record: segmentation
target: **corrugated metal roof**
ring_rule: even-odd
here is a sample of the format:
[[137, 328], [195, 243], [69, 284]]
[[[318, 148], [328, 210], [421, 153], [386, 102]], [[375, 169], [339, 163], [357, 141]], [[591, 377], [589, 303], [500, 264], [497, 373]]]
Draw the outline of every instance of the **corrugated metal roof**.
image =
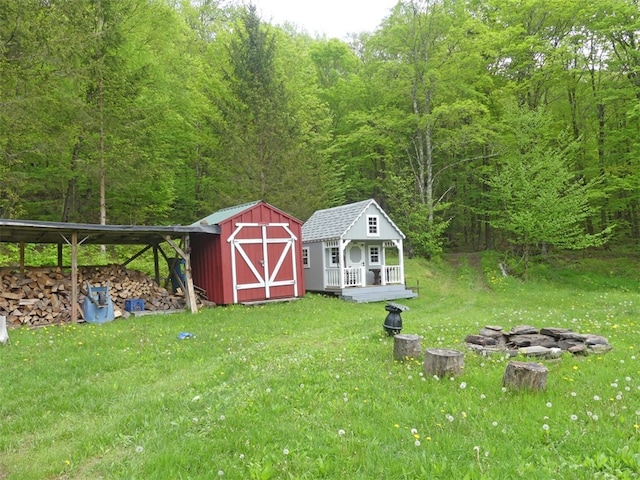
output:
[[0, 242], [13, 243], [64, 243], [64, 238], [69, 239], [72, 233], [77, 233], [82, 241], [87, 244], [118, 244], [151, 245], [163, 242], [165, 237], [176, 238], [188, 233], [199, 233], [220, 234], [220, 228], [213, 226], [200, 225], [184, 226], [153, 226], [84, 224], [74, 223], [0, 219]]
[[219, 210], [202, 219], [198, 221], [193, 223], [192, 225], [217, 225], [222, 222], [236, 215], [241, 212], [258, 204], [262, 201], [259, 200]]

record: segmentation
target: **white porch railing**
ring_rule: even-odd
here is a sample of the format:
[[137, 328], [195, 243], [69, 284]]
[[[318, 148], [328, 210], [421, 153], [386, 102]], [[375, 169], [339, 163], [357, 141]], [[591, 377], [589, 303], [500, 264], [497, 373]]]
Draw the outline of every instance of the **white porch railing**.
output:
[[402, 271], [401, 266], [397, 265], [395, 266], [385, 266], [384, 269], [385, 274], [384, 278], [386, 284], [403, 284]]
[[328, 287], [335, 287], [339, 288], [341, 285], [340, 280], [340, 276], [341, 268], [325, 268], [325, 285]]
[[344, 268], [345, 276], [345, 287], [361, 286], [365, 286], [364, 267], [354, 267], [350, 268]]
[[[342, 270], [344, 277], [344, 284], [341, 284], [341, 268], [325, 268], [325, 285], [330, 288], [357, 287], [366, 285], [365, 267], [354, 267], [352, 268], [346, 268]], [[398, 264], [394, 266], [384, 266], [384, 284], [403, 284], [402, 269]]]

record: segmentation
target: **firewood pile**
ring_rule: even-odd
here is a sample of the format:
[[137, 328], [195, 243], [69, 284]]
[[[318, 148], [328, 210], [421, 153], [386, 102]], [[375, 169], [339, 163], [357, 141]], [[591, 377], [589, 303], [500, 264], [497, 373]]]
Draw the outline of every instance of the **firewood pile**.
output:
[[[9, 325], [44, 325], [71, 322], [71, 275], [58, 268], [29, 268], [23, 275], [11, 269], [0, 270], [0, 315], [6, 316]], [[127, 269], [118, 265], [100, 267], [79, 267], [78, 272], [78, 319], [82, 321], [82, 304], [87, 292], [87, 281], [92, 287], [108, 285], [116, 316], [121, 315], [125, 310], [125, 301], [129, 299], [144, 299], [145, 310], [154, 311], [181, 309], [185, 308], [185, 297], [179, 293], [175, 295], [160, 287], [149, 277], [141, 272]]]

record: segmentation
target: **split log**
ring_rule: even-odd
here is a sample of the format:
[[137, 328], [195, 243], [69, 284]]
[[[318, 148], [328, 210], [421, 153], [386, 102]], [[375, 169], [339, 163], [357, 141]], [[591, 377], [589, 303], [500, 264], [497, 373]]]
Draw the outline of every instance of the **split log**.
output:
[[400, 361], [408, 359], [415, 359], [420, 358], [421, 352], [421, 340], [420, 336], [412, 334], [398, 334], [394, 336], [394, 359]]
[[539, 363], [530, 362], [510, 361], [507, 365], [503, 378], [503, 386], [513, 389], [525, 389], [535, 391], [546, 390], [547, 368]]
[[454, 376], [462, 373], [464, 366], [464, 356], [462, 352], [450, 349], [430, 348], [425, 350], [425, 356], [423, 366], [424, 372], [428, 375], [436, 375], [441, 378], [448, 376]]

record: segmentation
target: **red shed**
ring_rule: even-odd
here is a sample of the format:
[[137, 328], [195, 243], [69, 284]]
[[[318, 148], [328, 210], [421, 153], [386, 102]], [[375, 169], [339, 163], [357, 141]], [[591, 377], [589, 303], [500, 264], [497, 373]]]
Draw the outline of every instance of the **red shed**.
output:
[[191, 235], [191, 262], [194, 284], [206, 291], [209, 300], [221, 305], [298, 297], [305, 294], [302, 260], [302, 222], [263, 201], [257, 201], [217, 211], [194, 224], [218, 225], [220, 229], [220, 235], [195, 233]]

